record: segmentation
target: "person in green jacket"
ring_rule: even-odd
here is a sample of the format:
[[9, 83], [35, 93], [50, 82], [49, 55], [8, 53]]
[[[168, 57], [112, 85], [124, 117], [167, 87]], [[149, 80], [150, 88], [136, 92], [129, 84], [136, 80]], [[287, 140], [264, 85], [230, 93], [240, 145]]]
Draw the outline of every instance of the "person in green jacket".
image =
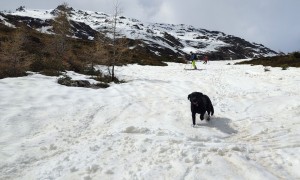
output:
[[196, 53], [195, 55], [191, 50], [190, 55], [190, 61], [192, 61], [192, 67], [195, 69], [197, 69], [196, 62], [196, 60], [195, 62], [197, 55], [196, 57]]

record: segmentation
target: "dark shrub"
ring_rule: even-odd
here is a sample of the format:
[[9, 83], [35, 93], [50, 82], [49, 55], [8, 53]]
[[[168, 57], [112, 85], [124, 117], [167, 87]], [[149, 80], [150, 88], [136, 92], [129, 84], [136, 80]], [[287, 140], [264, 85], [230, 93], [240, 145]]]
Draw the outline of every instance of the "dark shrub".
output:
[[300, 58], [300, 52], [294, 52], [293, 55], [295, 58]]
[[84, 74], [94, 76], [101, 76], [104, 74], [99, 70], [97, 70], [93, 67], [87, 67], [89, 68], [85, 68], [83, 72]]
[[[102, 74], [103, 75], [98, 75], [98, 76], [91, 78], [93, 79], [100, 82], [108, 83], [112, 82], [112, 80], [111, 76]], [[116, 77], [115, 79], [117, 79]]]
[[13, 77], [26, 76], [27, 74], [26, 75], [26, 71], [25, 69], [21, 67], [17, 67], [13, 68], [12, 67], [8, 65], [3, 63], [2, 65], [0, 62], [0, 79], [9, 77]]
[[35, 72], [39, 72], [43, 70], [44, 68], [45, 70], [45, 64], [43, 60], [38, 58], [37, 58], [35, 59], [34, 59], [32, 63], [30, 65], [30, 70]]
[[77, 60], [71, 59], [69, 59], [68, 62], [69, 66], [69, 70], [71, 70], [77, 72], [77, 73], [84, 72], [85, 68], [85, 66], [83, 62]]
[[104, 88], [108, 88], [109, 86], [109, 84], [105, 83], [99, 83], [95, 84], [95, 87]]
[[281, 66], [282, 68], [282, 70], [287, 70], [289, 66], [286, 64], [285, 64]]
[[58, 76], [62, 75], [62, 72], [57, 70], [49, 69], [43, 69], [45, 70], [39, 72], [42, 74], [48, 76]]
[[266, 67], [264, 67], [264, 71], [266, 72], [270, 71], [270, 68]]

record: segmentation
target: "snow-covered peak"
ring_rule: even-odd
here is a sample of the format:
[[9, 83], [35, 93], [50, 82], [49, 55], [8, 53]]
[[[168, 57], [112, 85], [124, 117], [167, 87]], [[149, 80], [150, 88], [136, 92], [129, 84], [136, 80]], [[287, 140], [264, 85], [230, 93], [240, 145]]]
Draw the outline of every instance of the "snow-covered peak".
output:
[[52, 19], [55, 17], [49, 12], [51, 12], [53, 11], [53, 9], [48, 10], [36, 9], [29, 9], [23, 8], [22, 10], [18, 10], [14, 12], [10, 13], [7, 13], [13, 15], [29, 17], [43, 19], [41, 20]]
[[[117, 19], [117, 31], [120, 36], [125, 36], [131, 39], [138, 39], [143, 41], [151, 51], [156, 54], [171, 53], [172, 56], [178, 54], [182, 55], [191, 51], [196, 52], [199, 54], [210, 54], [210, 56], [214, 56], [214, 59], [232, 59], [249, 58], [259, 56], [275, 55], [277, 53], [269, 49], [260, 44], [255, 43], [251, 43], [243, 39], [217, 31], [211, 31], [195, 27], [190, 25], [180, 24], [177, 25], [164, 23], [154, 23], [142, 22], [136, 19], [119, 16]], [[73, 29], [74, 33], [73, 37], [93, 40], [96, 32], [101, 32], [111, 38], [110, 27], [112, 26], [113, 16], [102, 12], [98, 12], [69, 8], [68, 12], [70, 19], [73, 23]], [[21, 7], [15, 12], [3, 14], [21, 17], [26, 17], [43, 20], [43, 22], [51, 20], [55, 17], [56, 12], [60, 8], [46, 10], [36, 9], [26, 9], [25, 7]], [[48, 27], [52, 25], [49, 22], [42, 25], [38, 28], [34, 28], [44, 33], [53, 33], [52, 29]]]

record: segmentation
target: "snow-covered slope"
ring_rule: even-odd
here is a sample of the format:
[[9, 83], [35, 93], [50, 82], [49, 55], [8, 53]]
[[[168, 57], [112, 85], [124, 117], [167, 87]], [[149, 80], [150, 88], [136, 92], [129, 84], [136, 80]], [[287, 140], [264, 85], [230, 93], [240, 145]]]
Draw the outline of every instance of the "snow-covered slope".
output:
[[[210, 56], [210, 59], [229, 59], [250, 58], [258, 56], [268, 56], [277, 54], [276, 52], [269, 49], [260, 44], [252, 43], [240, 38], [217, 31], [210, 31], [188, 25], [180, 24], [180, 25], [157, 23], [147, 23], [134, 19], [121, 16], [118, 19], [117, 28], [122, 35], [132, 39], [138, 39], [142, 40], [150, 51], [159, 55], [165, 54], [174, 55], [182, 55], [191, 51]], [[76, 10], [70, 7], [70, 18], [73, 23], [73, 27], [74, 37], [86, 39], [93, 39], [95, 35], [95, 31], [99, 31], [104, 33], [108, 36], [107, 30], [111, 25], [112, 16], [99, 12]], [[13, 24], [20, 20], [26, 23], [33, 28], [45, 33], [52, 33], [51, 25], [51, 21], [54, 17], [55, 13], [58, 9], [42, 10], [30, 10], [23, 7], [12, 13], [3, 13], [2, 15], [6, 17]], [[83, 24], [87, 25], [88, 27], [81, 25]]]
[[[259, 179], [299, 179], [300, 155], [300, 85], [299, 69], [294, 68], [284, 71], [279, 68], [270, 68], [271, 71], [265, 72], [263, 66], [235, 65], [225, 65], [233, 61], [218, 61], [205, 65], [198, 63], [199, 71], [187, 71], [184, 64], [172, 63], [165, 67], [159, 67], [130, 65], [116, 68], [116, 73], [120, 79], [127, 79], [127, 83], [113, 85], [106, 89], [90, 89], [66, 87], [56, 83], [57, 78], [37, 74], [26, 77], [0, 79], [0, 179], [123, 179]], [[186, 96], [193, 91], [201, 91], [210, 97], [215, 109], [215, 114], [210, 121], [200, 121], [197, 114], [197, 127], [193, 129], [189, 102]]]

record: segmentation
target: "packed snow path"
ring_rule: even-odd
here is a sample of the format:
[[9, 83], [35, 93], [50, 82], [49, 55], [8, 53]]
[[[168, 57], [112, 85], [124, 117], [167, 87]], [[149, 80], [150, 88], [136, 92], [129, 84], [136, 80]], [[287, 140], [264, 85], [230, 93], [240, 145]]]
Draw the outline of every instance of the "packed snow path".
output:
[[[263, 66], [233, 65], [232, 61], [211, 62], [207, 65], [197, 64], [199, 70], [184, 70], [185, 65], [172, 63], [165, 67], [131, 65], [117, 68], [116, 74], [128, 83], [113, 85], [106, 89], [88, 89], [62, 86], [56, 83], [57, 78], [38, 75], [16, 78], [8, 78], [0, 80], [0, 179], [152, 179], [293, 179], [299, 179], [300, 129], [300, 69], [294, 68], [284, 71], [279, 68], [271, 68], [271, 71], [265, 72]], [[191, 128], [192, 121], [189, 102], [186, 96], [193, 91], [199, 91], [210, 96], [216, 112], [211, 121], [201, 121], [197, 114], [197, 128]]]

